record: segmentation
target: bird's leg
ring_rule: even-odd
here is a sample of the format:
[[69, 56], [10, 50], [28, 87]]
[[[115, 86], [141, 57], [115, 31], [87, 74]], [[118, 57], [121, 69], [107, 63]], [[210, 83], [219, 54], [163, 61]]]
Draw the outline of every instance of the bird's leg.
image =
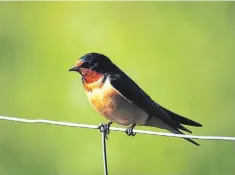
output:
[[133, 124], [133, 125], [126, 129], [126, 131], [125, 131], [128, 136], [135, 136], [137, 134], [133, 132], [133, 130], [136, 125], [137, 124]]
[[109, 128], [113, 122], [109, 122], [108, 124], [101, 123], [98, 128], [99, 130], [100, 128], [100, 132], [105, 132], [105, 133], [106, 137], [105, 135], [106, 139], [108, 139], [107, 134], [108, 136], [110, 132]]

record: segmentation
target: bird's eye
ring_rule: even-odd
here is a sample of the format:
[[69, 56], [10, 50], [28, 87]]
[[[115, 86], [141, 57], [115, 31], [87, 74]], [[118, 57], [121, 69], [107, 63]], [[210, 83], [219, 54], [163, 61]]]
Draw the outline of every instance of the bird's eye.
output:
[[83, 66], [81, 67], [88, 68], [93, 64], [90, 62], [85, 62], [81, 65]]

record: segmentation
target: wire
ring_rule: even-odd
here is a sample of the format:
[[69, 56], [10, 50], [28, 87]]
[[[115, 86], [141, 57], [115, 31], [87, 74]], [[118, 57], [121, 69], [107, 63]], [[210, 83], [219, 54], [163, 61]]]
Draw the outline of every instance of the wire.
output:
[[102, 125], [100, 130], [102, 133], [102, 148], [103, 156], [104, 170], [104, 175], [108, 175], [108, 169], [107, 160], [106, 145], [107, 131], [108, 133], [107, 129], [105, 129]]
[[[28, 123], [35, 123], [48, 124], [64, 126], [75, 127], [83, 128], [98, 129], [102, 132], [102, 147], [103, 157], [104, 171], [104, 175], [108, 175], [108, 168], [106, 146], [106, 137], [109, 132], [108, 130], [104, 128], [104, 125], [97, 125], [81, 124], [69, 122], [61, 121], [56, 121], [41, 119], [30, 119], [20, 118], [14, 117], [0, 116], [0, 119], [3, 120], [19, 122]], [[133, 132], [140, 134], [145, 134], [163, 136], [172, 137], [189, 138], [193, 139], [210, 140], [216, 140], [231, 141], [235, 141], [235, 137], [212, 136], [202, 136], [188, 135], [176, 134], [159, 132], [140, 130], [133, 130]], [[110, 127], [109, 130], [116, 131], [124, 132], [127, 130], [123, 128]]]
[[[99, 129], [99, 126], [97, 125], [81, 124], [69, 122], [61, 121], [56, 121], [40, 119], [30, 119], [20, 118], [14, 117], [0, 116], [0, 119], [3, 120], [19, 122], [28, 123], [40, 123], [56, 125], [72, 127], [86, 128], [95, 129]], [[134, 130], [132, 131], [138, 134], [145, 134], [154, 135], [171, 137], [188, 138], [192, 139], [211, 140], [216, 140], [231, 141], [235, 141], [235, 137], [214, 136], [205, 136], [187, 135], [178, 134], [159, 132], [152, 131], [138, 130]], [[117, 131], [124, 132], [127, 130], [123, 128], [112, 127], [108, 128], [113, 131]]]

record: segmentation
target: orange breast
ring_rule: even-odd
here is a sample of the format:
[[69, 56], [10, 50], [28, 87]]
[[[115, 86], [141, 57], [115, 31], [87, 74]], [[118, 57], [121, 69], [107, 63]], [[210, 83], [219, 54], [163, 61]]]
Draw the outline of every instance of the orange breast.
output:
[[134, 123], [141, 125], [145, 124], [146, 119], [148, 118], [148, 114], [121, 96], [118, 91], [114, 88], [112, 86], [109, 79], [107, 79], [103, 84], [103, 78], [100, 78], [99, 80], [93, 83], [88, 84], [84, 82], [84, 85], [86, 89], [86, 94], [90, 102], [94, 108], [109, 120], [123, 125], [128, 126], [132, 125]]
[[118, 92], [114, 89], [112, 87], [110, 83], [111, 82], [106, 81], [105, 83], [102, 82], [102, 78], [96, 82], [88, 84], [84, 82], [84, 86], [86, 90], [86, 93], [90, 102], [94, 108], [106, 117], [111, 116], [111, 113], [115, 110], [117, 105], [117, 100], [116, 102], [115, 98], [118, 94]]

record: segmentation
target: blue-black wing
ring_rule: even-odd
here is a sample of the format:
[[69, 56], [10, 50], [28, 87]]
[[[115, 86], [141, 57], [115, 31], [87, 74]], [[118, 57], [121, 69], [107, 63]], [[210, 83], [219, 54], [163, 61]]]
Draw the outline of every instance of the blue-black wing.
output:
[[110, 80], [112, 85], [115, 89], [119, 91], [119, 93], [131, 103], [135, 104], [138, 107], [142, 109], [151, 115], [155, 117], [158, 117], [164, 122], [171, 127], [175, 129], [180, 129], [191, 133], [192, 132], [183, 126], [181, 124], [193, 126], [202, 126], [202, 125], [198, 123], [186, 118], [172, 112], [171, 111], [164, 108], [152, 100], [151, 97], [146, 94], [136, 83], [123, 72], [119, 69], [117, 67], [118, 71], [117, 72], [110, 75]]

